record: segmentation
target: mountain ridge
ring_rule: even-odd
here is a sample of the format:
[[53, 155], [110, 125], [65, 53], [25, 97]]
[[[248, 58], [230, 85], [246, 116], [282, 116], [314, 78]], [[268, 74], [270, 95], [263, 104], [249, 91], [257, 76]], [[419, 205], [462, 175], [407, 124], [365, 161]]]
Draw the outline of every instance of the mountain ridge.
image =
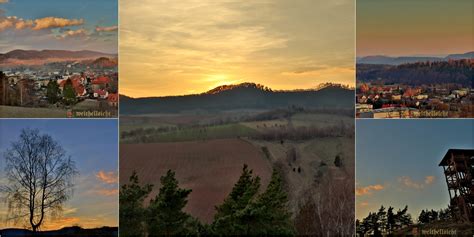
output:
[[210, 111], [223, 111], [235, 109], [270, 109], [283, 108], [294, 105], [298, 106], [314, 108], [353, 108], [354, 98], [354, 90], [335, 85], [317, 89], [282, 91], [275, 91], [268, 87], [253, 83], [243, 83], [235, 85], [229, 85], [217, 87], [206, 92], [199, 94], [172, 96], [134, 98], [120, 94], [121, 113], [126, 114], [168, 113], [179, 113], [185, 111], [199, 110]]
[[28, 65], [35, 64], [35, 65], [43, 63], [56, 62], [71, 60], [78, 60], [95, 59], [103, 57], [110, 58], [117, 58], [117, 54], [104, 53], [102, 52], [87, 50], [80, 50], [76, 51], [68, 50], [52, 50], [48, 49], [42, 50], [27, 50], [17, 49], [1, 54], [0, 52], [0, 65]]
[[371, 55], [359, 58], [357, 58], [357, 64], [377, 64], [394, 65], [398, 65], [407, 63], [424, 62], [429, 61], [433, 62], [438, 61], [447, 61], [451, 59], [457, 60], [460, 59], [472, 59], [474, 56], [474, 51], [464, 53], [456, 54], [450, 54], [444, 57], [417, 56], [405, 56], [395, 57], [383, 55]]

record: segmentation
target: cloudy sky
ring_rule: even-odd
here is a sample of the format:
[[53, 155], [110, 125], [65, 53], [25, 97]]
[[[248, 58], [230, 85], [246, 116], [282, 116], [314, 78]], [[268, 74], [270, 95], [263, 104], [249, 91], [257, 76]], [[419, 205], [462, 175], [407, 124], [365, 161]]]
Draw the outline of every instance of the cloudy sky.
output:
[[219, 85], [244, 82], [253, 82], [260, 83], [275, 89], [311, 88], [325, 82], [333, 82], [354, 85], [354, 42], [355, 8], [353, 0], [300, 0], [296, 1], [276, 0], [242, 1], [221, 1], [207, 0], [167, 1], [145, 0], [138, 4], [132, 0], [121, 0], [120, 5], [120, 51], [121, 93], [134, 97], [176, 95], [204, 92]]
[[[0, 120], [0, 176], [0, 182], [5, 182], [5, 177], [2, 176], [6, 164], [2, 154], [10, 147], [11, 142], [17, 141], [22, 129], [27, 128], [39, 129], [43, 133], [47, 133], [59, 142], [67, 153], [74, 160], [79, 171], [72, 199], [68, 201], [64, 207], [63, 217], [53, 220], [48, 220], [44, 223], [43, 230], [58, 229], [66, 226], [77, 225], [88, 228], [107, 226], [118, 226], [118, 149], [117, 120], [94, 120], [86, 119], [76, 120], [27, 119], [23, 120]], [[12, 223], [8, 223], [4, 221], [7, 211], [6, 203], [0, 202], [0, 229], [16, 226]], [[20, 223], [15, 227], [24, 227], [24, 223]]]
[[117, 38], [118, 6], [117, 0], [87, 0], [75, 1], [53, 0], [0, 0], [0, 53], [4, 53], [16, 49], [34, 49], [38, 50], [47, 49], [90, 50], [100, 51], [108, 53], [117, 53], [118, 42]]
[[406, 204], [415, 221], [422, 209], [437, 210], [448, 207], [449, 197], [442, 167], [437, 166], [449, 148], [473, 149], [474, 140], [473, 136], [474, 126], [474, 120], [468, 120], [442, 119], [444, 120], [406, 119], [404, 120], [357, 120], [356, 126], [356, 160], [356, 218], [361, 219], [367, 216], [369, 211], [374, 212], [383, 204], [386, 208], [391, 205], [396, 210], [403, 209]]
[[474, 34], [472, 25], [474, 1], [468, 0], [357, 0], [357, 56], [380, 55], [400, 56], [421, 55], [444, 56], [448, 54], [469, 52], [474, 50], [473, 41]]

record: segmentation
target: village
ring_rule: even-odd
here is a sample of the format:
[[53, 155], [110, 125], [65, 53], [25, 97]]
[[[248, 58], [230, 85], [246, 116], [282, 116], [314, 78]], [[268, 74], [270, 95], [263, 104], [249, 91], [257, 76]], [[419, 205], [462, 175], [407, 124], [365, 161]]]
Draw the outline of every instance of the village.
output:
[[30, 67], [21, 67], [0, 71], [0, 105], [8, 106], [61, 109], [67, 111], [67, 117], [73, 117], [75, 112], [83, 111], [108, 111], [107, 115], [116, 116], [118, 104], [118, 74], [116, 68], [107, 69], [103, 68], [92, 68], [66, 63], [60, 63], [59, 67], [57, 64], [53, 66], [42, 67], [37, 70]]
[[375, 82], [373, 83], [361, 83], [357, 85], [356, 108], [357, 118], [417, 118], [438, 117], [442, 118], [449, 117], [472, 117], [474, 96], [474, 89], [455, 84], [441, 84], [429, 85], [411, 86], [403, 84], [394, 84], [386, 85]]

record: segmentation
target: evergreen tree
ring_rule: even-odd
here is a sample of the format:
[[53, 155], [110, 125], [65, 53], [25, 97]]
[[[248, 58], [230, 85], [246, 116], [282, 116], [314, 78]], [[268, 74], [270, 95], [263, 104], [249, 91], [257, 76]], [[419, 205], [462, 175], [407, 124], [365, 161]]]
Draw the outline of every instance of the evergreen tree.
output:
[[[248, 165], [244, 164], [242, 174], [229, 195], [220, 206], [216, 207], [217, 212], [214, 218], [213, 229], [217, 234], [223, 235], [244, 233], [245, 229], [245, 223], [238, 223], [238, 215], [241, 218], [243, 214], [242, 212], [256, 195], [260, 186], [260, 178], [258, 177], [252, 178], [252, 172], [254, 171], [248, 169]], [[253, 221], [249, 219], [246, 220], [241, 219], [242, 221]]]
[[129, 184], [122, 185], [119, 195], [119, 214], [120, 236], [133, 237], [145, 236], [144, 219], [145, 212], [145, 208], [143, 206], [144, 199], [148, 196], [152, 189], [152, 185], [148, 184], [149, 185], [140, 186], [138, 177], [135, 170], [129, 180]]
[[378, 219], [378, 226], [379, 228], [378, 233], [384, 233], [387, 225], [387, 215], [386, 217], [387, 212], [385, 211], [385, 207], [382, 205], [377, 213]]
[[291, 236], [295, 234], [294, 226], [291, 220], [291, 216], [287, 208], [287, 196], [283, 188], [283, 182], [281, 177], [278, 172], [274, 169], [271, 180], [265, 192], [258, 195], [258, 190], [260, 186], [260, 181], [259, 177], [252, 177], [252, 170], [248, 169], [247, 165], [244, 165], [242, 173], [231, 193], [225, 200], [223, 204], [217, 207], [217, 212], [212, 227], [214, 234], [221, 235], [245, 235], [266, 236], [270, 235]]
[[389, 234], [392, 234], [395, 227], [396, 222], [394, 213], [393, 212], [393, 207], [389, 206], [388, 210], [387, 211], [387, 222], [386, 229]]
[[182, 211], [187, 203], [187, 197], [192, 191], [188, 189], [182, 189], [178, 187], [178, 182], [175, 177], [175, 173], [170, 170], [169, 169], [164, 177], [163, 175], [160, 179], [162, 187], [161, 187], [157, 196], [151, 200], [148, 208], [147, 223], [148, 234], [154, 236], [164, 236], [181, 235], [196, 234], [194, 228], [199, 225], [195, 219], [194, 219], [188, 214]]
[[[251, 211], [257, 218], [253, 218], [259, 220], [255, 223], [250, 223], [252, 224], [247, 230], [246, 234], [253, 235], [267, 235], [290, 236], [296, 234], [291, 220], [291, 215], [287, 209], [287, 204], [288, 198], [286, 193], [283, 189], [283, 182], [281, 177], [277, 170], [274, 169], [272, 175], [271, 180], [265, 192], [259, 196], [254, 205], [250, 205]], [[250, 227], [254, 227], [251, 230]]]
[[63, 89], [63, 100], [65, 104], [70, 105], [76, 103], [77, 99], [76, 98], [76, 94], [72, 84], [72, 81], [69, 79], [67, 79]]
[[47, 86], [47, 90], [46, 94], [48, 102], [52, 104], [56, 103], [59, 99], [59, 92], [60, 94], [59, 86], [56, 80], [53, 80], [49, 82]]

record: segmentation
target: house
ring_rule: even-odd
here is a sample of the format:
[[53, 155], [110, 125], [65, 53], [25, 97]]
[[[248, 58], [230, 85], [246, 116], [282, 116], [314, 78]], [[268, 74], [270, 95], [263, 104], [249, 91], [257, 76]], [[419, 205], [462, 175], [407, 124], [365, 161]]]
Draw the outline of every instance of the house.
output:
[[93, 95], [95, 98], [106, 99], [108, 98], [109, 94], [106, 90], [100, 89], [96, 90], [94, 90]]
[[109, 86], [111, 82], [110, 78], [109, 78], [105, 76], [100, 76], [92, 80], [92, 90], [97, 91], [95, 90], [100, 90], [107, 89]]
[[87, 92], [84, 85], [83, 84], [83, 79], [80, 77], [71, 77], [70, 79], [66, 80], [61, 80], [59, 83], [59, 87], [62, 92], [64, 89], [64, 87], [68, 80], [70, 80], [74, 89], [75, 93], [77, 97], [85, 96], [87, 93]]
[[118, 94], [116, 93], [110, 93], [107, 98], [108, 102], [109, 105], [113, 107], [118, 107]]

